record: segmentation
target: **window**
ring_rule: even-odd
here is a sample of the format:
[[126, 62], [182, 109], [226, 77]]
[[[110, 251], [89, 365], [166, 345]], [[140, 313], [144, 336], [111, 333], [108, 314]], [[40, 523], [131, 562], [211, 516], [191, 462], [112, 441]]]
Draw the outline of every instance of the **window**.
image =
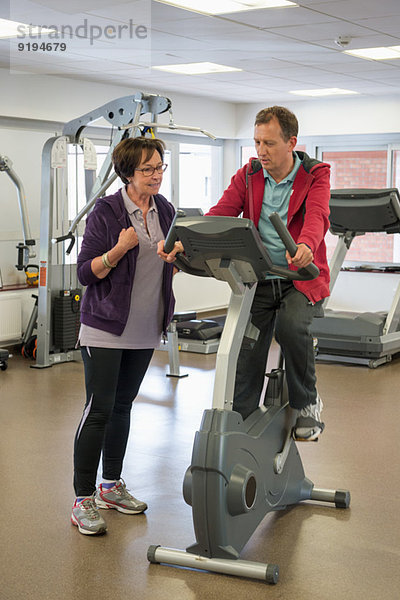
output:
[[[68, 147], [68, 217], [71, 222], [85, 205], [87, 201], [85, 187], [85, 177], [83, 152], [81, 146], [69, 144]], [[96, 176], [98, 175], [109, 150], [109, 146], [105, 145], [95, 145], [95, 149], [97, 157], [97, 163]], [[106, 193], [109, 194], [115, 193], [121, 186], [121, 181], [118, 179], [111, 184]], [[93, 181], [96, 179], [93, 176]]]
[[400, 188], [400, 150], [396, 149], [393, 149], [392, 154], [392, 186], [398, 188]]
[[[387, 150], [381, 150], [350, 150], [336, 151], [323, 150], [321, 159], [331, 165], [331, 189], [362, 188], [387, 188]], [[369, 233], [355, 238], [346, 256], [346, 260], [351, 260], [367, 262], [392, 262], [394, 255], [394, 236], [383, 233]], [[337, 237], [328, 232], [326, 239], [328, 251], [328, 258], [331, 258], [337, 242]]]
[[161, 186], [159, 192], [161, 194], [168, 199], [170, 199], [172, 195], [172, 183], [171, 160], [171, 151], [167, 149], [164, 154], [164, 158], [163, 162], [168, 165], [166, 171], [164, 172]]
[[[190, 143], [191, 138], [187, 136], [170, 136], [162, 135], [167, 147], [164, 157], [164, 162], [169, 166], [164, 174], [160, 192], [164, 196], [176, 206], [200, 208], [205, 212], [218, 200], [222, 192], [222, 142], [202, 143], [196, 138]], [[86, 204], [85, 173], [83, 166], [83, 151], [79, 145], [68, 145], [68, 216], [70, 223]], [[109, 146], [98, 142], [95, 146], [97, 158], [97, 167], [96, 174], [97, 176], [109, 151]], [[107, 194], [114, 193], [121, 187], [122, 183], [118, 177], [107, 190]], [[185, 141], [176, 141], [180, 139]]]
[[254, 143], [253, 145], [241, 146], [241, 155], [240, 166], [243, 166], [249, 162], [250, 158], [254, 157], [256, 156], [256, 152], [254, 147]]
[[[175, 136], [171, 140], [163, 136], [167, 146], [166, 163], [170, 165], [165, 173], [162, 187], [159, 191], [177, 207], [188, 208], [200, 208], [205, 214], [211, 206], [217, 202], [222, 193], [222, 142], [203, 143], [196, 139], [190, 140], [189, 136]], [[179, 137], [185, 138], [180, 142]]]
[[[68, 144], [67, 166], [68, 186], [67, 190], [68, 194], [68, 218], [70, 225], [79, 212], [83, 209], [87, 202], [87, 196], [106, 158], [109, 148], [107, 144], [99, 144], [95, 145], [95, 149], [97, 158], [97, 165], [96, 172], [87, 171], [88, 185], [88, 192], [86, 189], [83, 151], [80, 145], [72, 144]], [[64, 252], [63, 261], [67, 264], [75, 263], [80, 247], [85, 221], [85, 215], [75, 231], [76, 241], [72, 254], [68, 255]], [[121, 186], [121, 181], [119, 178], [111, 184], [106, 193], [109, 194], [115, 193]], [[69, 242], [63, 242], [64, 249], [68, 248]]]
[[[254, 145], [254, 144], [250, 145], [243, 145], [240, 150], [241, 152], [241, 159], [240, 166], [243, 166], [248, 163], [251, 157], [256, 157], [257, 155]], [[306, 151], [306, 146], [303, 144], [298, 144], [295, 149], [295, 151], [297, 150], [302, 151]]]
[[211, 147], [207, 146], [186, 144], [180, 144], [179, 153], [179, 205], [189, 208], [200, 208], [205, 212], [211, 207], [212, 203], [211, 189], [212, 171], [212, 156]]

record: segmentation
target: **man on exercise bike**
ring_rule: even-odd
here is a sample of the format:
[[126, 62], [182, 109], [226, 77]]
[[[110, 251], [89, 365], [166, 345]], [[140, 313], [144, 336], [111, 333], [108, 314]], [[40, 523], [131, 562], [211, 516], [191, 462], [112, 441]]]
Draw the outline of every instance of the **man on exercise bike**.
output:
[[[300, 412], [293, 432], [298, 441], [314, 441], [322, 432], [325, 426], [321, 421], [322, 402], [316, 388], [314, 349], [310, 326], [314, 316], [322, 315], [322, 300], [329, 295], [329, 275], [324, 238], [329, 226], [330, 168], [328, 164], [312, 159], [305, 152], [293, 151], [297, 143], [298, 123], [296, 116], [284, 107], [274, 106], [262, 110], [256, 115], [254, 137], [257, 159], [253, 158], [233, 176], [230, 184], [217, 204], [209, 211], [208, 215], [243, 217], [253, 220], [274, 264], [293, 269], [302, 268], [314, 261], [321, 274], [312, 281], [289, 281], [269, 274], [264, 281], [258, 283], [251, 311], [253, 324], [260, 330], [259, 338], [252, 348], [243, 345], [238, 358], [233, 407], [245, 420], [258, 406], [263, 386], [268, 353], [274, 331], [276, 340], [280, 344], [285, 361], [290, 406]], [[278, 212], [298, 246], [295, 256], [290, 257], [268, 217], [273, 212]], [[170, 263], [182, 248], [178, 241], [170, 255], [165, 255], [161, 242], [159, 255]]]

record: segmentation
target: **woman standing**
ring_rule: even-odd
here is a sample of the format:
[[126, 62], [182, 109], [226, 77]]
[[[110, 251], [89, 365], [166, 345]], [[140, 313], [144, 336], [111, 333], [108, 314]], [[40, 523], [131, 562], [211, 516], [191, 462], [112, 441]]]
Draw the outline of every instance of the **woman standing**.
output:
[[[174, 215], [174, 208], [159, 192], [166, 166], [163, 162], [165, 146], [161, 140], [138, 137], [125, 139], [117, 145], [113, 153], [114, 169], [125, 185], [115, 194], [99, 199], [88, 219], [77, 266], [79, 281], [87, 288], [82, 300], [80, 342], [85, 372], [86, 402], [82, 418], [75, 436], [74, 453], [74, 484], [76, 499], [72, 509], [71, 521], [82, 534], [94, 535], [106, 532], [106, 524], [97, 508], [114, 508], [123, 513], [134, 514], [143, 512], [147, 507], [146, 503], [136, 499], [129, 493], [121, 476], [130, 427], [130, 411], [153, 354], [173, 315], [174, 301], [172, 290], [173, 266], [162, 262], [157, 255], [157, 243], [165, 238]], [[96, 488], [96, 474], [102, 454], [103, 482]]]

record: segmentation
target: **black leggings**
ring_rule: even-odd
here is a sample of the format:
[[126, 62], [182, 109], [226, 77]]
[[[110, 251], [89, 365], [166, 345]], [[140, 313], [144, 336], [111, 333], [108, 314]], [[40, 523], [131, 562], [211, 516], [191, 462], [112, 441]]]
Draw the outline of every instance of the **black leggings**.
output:
[[77, 496], [91, 496], [96, 488], [96, 477], [101, 454], [103, 465], [103, 478], [117, 481], [120, 477], [129, 434], [132, 403], [137, 395], [153, 354], [154, 349], [115, 349], [84, 347], [81, 350], [84, 364], [86, 391], [86, 402], [82, 418], [75, 436], [74, 449], [74, 488]]

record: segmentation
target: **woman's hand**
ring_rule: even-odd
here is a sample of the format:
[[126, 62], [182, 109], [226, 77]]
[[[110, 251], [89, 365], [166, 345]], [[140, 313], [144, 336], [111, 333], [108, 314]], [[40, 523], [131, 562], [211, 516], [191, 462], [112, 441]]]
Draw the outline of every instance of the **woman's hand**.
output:
[[135, 230], [132, 226], [126, 229], [124, 227], [120, 232], [118, 241], [114, 249], [123, 250], [124, 253], [138, 245], [138, 237]]
[[[126, 229], [124, 227], [120, 232], [117, 244], [107, 252], [107, 257], [110, 264], [114, 267], [118, 264], [119, 260], [131, 249], [138, 245], [138, 237], [135, 230], [132, 226]], [[91, 267], [93, 273], [100, 279], [105, 278], [112, 269], [105, 266], [100, 255], [92, 260]]]
[[176, 259], [176, 254], [185, 252], [182, 243], [178, 241], [175, 242], [173, 250], [167, 254], [164, 249], [165, 240], [160, 240], [162, 241], [158, 242], [157, 253], [165, 262], [169, 263], [173, 263]]

